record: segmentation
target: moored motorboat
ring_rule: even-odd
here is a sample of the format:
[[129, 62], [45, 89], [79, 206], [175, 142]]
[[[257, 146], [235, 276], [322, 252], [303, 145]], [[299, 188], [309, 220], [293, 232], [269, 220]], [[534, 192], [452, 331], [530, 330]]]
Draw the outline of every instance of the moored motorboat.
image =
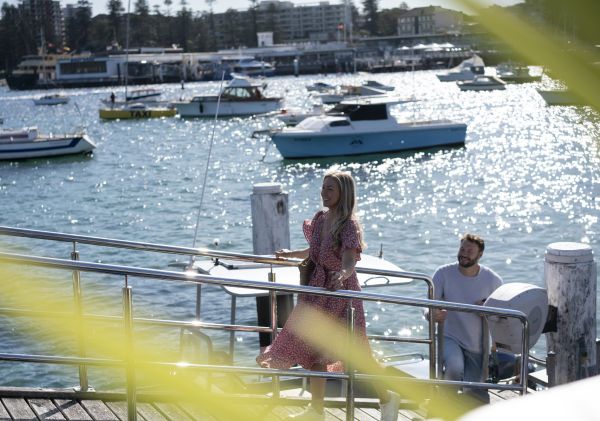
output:
[[52, 94], [50, 95], [45, 95], [41, 97], [37, 98], [33, 100], [35, 105], [53, 105], [66, 104], [71, 100], [68, 96], [61, 94]]
[[351, 85], [345, 85], [339, 87], [332, 91], [326, 91], [318, 94], [317, 96], [323, 104], [336, 104], [344, 100], [361, 97], [370, 96], [387, 95], [388, 91], [381, 90], [373, 87], [362, 85], [357, 86]]
[[362, 83], [363, 86], [365, 86], [377, 89], [384, 91], [394, 91], [395, 87], [388, 85], [386, 85], [374, 80], [367, 80]]
[[474, 79], [476, 75], [483, 75], [485, 70], [483, 60], [477, 55], [473, 55], [472, 57], [463, 61], [457, 66], [451, 69], [445, 74], [438, 74], [437, 76], [439, 80], [443, 82], [448, 81], [462, 81]]
[[283, 105], [283, 99], [279, 97], [268, 97], [263, 94], [263, 85], [252, 81], [246, 77], [235, 76], [223, 89], [220, 95], [215, 95], [195, 96], [191, 100], [183, 101], [177, 101], [172, 103], [181, 117], [214, 117], [217, 113], [217, 104], [218, 106], [218, 116], [243, 116], [264, 114], [281, 109]]
[[314, 104], [311, 109], [307, 110], [303, 109], [289, 108], [285, 108], [273, 115], [287, 126], [295, 126], [307, 118], [320, 115], [324, 112], [323, 105], [321, 104]]
[[456, 82], [461, 91], [483, 91], [498, 90], [502, 90], [506, 89], [506, 83], [498, 77], [492, 76], [485, 76], [477, 75], [473, 80], [465, 81], [460, 81]]
[[72, 134], [56, 135], [42, 135], [38, 133], [37, 127], [28, 127], [23, 129], [13, 130], [0, 130], [0, 160], [23, 159], [55, 156], [73, 154], [88, 153], [92, 151], [96, 146], [84, 131]]
[[306, 86], [307, 91], [312, 92], [324, 92], [328, 91], [333, 90], [337, 87], [336, 86], [323, 82], [316, 82], [314, 83]]
[[140, 103], [134, 103], [132, 104], [128, 104], [121, 106], [102, 108], [99, 111], [99, 117], [103, 119], [136, 119], [151, 118], [172, 117], [176, 115], [176, 110], [173, 108], [157, 106], [152, 106], [148, 104]]
[[537, 91], [543, 98], [547, 105], [585, 105], [584, 101], [571, 91], [567, 89], [545, 90], [537, 89]]
[[504, 63], [496, 66], [496, 76], [500, 77], [504, 81], [507, 83], [525, 83], [539, 81], [541, 80], [542, 76], [541, 74], [537, 75], [532, 75], [529, 67], [527, 66], [510, 63]]
[[390, 107], [406, 101], [385, 96], [379, 97], [359, 98], [342, 102], [324, 115], [307, 118], [295, 127], [287, 127], [270, 133], [273, 142], [284, 158], [301, 158], [355, 155], [397, 151], [460, 144], [464, 143], [466, 135], [466, 124], [445, 120], [398, 122], [390, 113]]

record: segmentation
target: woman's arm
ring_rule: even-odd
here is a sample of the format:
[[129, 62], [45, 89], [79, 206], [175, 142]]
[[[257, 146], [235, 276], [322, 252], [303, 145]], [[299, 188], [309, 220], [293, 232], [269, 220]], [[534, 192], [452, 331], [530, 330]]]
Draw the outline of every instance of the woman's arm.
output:
[[291, 251], [287, 249], [282, 249], [275, 252], [275, 257], [278, 258], [295, 258], [304, 259], [308, 257], [309, 255], [310, 248], [306, 248], [306, 249], [299, 250], [295, 250]]
[[333, 271], [329, 273], [329, 281], [327, 287], [331, 290], [336, 290], [342, 288], [344, 280], [351, 276], [355, 269], [357, 253], [357, 249], [345, 249], [342, 254], [342, 268], [338, 271]]

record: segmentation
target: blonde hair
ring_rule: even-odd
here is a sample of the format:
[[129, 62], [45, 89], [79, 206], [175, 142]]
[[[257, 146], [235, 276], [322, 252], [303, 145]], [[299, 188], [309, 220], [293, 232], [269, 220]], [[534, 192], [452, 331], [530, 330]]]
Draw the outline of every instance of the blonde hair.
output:
[[355, 221], [357, 228], [357, 233], [362, 250], [367, 247], [363, 240], [363, 230], [356, 214], [356, 187], [355, 182], [350, 172], [346, 172], [337, 170], [328, 170], [323, 178], [323, 182], [328, 178], [334, 179], [340, 191], [340, 198], [338, 204], [333, 211], [332, 234], [334, 244], [338, 249], [341, 245], [341, 234], [344, 227], [347, 222], [352, 219]]

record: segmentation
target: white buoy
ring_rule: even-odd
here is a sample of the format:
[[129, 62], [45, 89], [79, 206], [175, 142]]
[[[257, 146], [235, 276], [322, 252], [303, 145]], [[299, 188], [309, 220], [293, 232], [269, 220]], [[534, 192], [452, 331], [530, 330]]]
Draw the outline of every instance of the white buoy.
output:
[[556, 355], [555, 381], [557, 385], [563, 384], [591, 376], [596, 374], [596, 318], [597, 270], [591, 247], [587, 244], [566, 242], [551, 243], [546, 249], [544, 277], [547, 288], [549, 305], [557, 308], [556, 332], [551, 332], [546, 334], [548, 351], [553, 351]]

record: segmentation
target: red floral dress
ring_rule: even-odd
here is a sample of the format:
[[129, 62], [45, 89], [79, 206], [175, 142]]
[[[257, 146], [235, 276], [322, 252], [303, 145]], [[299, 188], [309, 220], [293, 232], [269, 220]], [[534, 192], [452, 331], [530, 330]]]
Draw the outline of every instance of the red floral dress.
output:
[[[329, 356], [320, 353], [294, 333], [295, 326], [307, 327], [303, 320], [307, 306], [312, 306], [331, 317], [341, 324], [346, 325], [347, 313], [351, 301], [355, 311], [355, 344], [368, 345], [366, 334], [365, 319], [362, 301], [306, 294], [299, 294], [298, 303], [290, 315], [284, 327], [275, 340], [256, 360], [263, 367], [286, 369], [298, 364], [307, 369], [311, 369], [316, 366], [325, 366], [328, 372], [344, 370], [342, 363]], [[325, 220], [326, 212], [320, 211], [314, 217], [312, 221], [305, 220], [303, 226], [304, 234], [310, 246], [310, 256], [316, 266], [311, 278], [309, 285], [317, 287], [325, 287], [329, 272], [342, 270], [342, 254], [344, 249], [354, 249], [357, 253], [357, 260], [360, 260], [361, 247], [357, 222], [350, 219], [343, 228], [341, 235], [341, 248], [335, 249], [332, 236], [321, 238], [322, 227]], [[355, 271], [344, 281], [342, 289], [361, 291]], [[345, 343], [332, 343], [331, 347], [346, 347]]]

